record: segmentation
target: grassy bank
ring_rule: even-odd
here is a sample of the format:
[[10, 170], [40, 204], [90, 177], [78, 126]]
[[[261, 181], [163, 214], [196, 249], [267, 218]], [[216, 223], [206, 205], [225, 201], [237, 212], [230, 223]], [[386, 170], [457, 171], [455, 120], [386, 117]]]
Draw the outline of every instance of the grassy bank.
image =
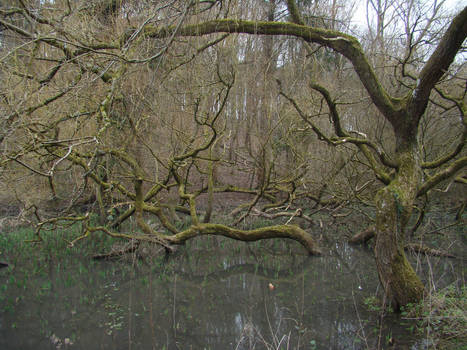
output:
[[420, 304], [410, 305], [403, 311], [402, 316], [404, 319], [417, 320], [417, 326], [416, 331], [422, 333], [428, 345], [430, 343], [430, 349], [449, 350], [463, 350], [467, 349], [467, 286], [463, 285], [459, 286], [452, 284], [447, 287], [439, 291], [431, 291]]
[[116, 240], [104, 235], [97, 235], [72, 246], [69, 244], [72, 240], [80, 235], [80, 228], [77, 224], [66, 228], [58, 228], [51, 230], [45, 230], [41, 232], [42, 241], [38, 241], [33, 227], [29, 227], [17, 228], [11, 231], [3, 232], [0, 235], [0, 260], [7, 262], [13, 268], [20, 259], [23, 266], [27, 259], [31, 265], [43, 265], [43, 263], [53, 260], [65, 260], [68, 258], [85, 257], [109, 249]]

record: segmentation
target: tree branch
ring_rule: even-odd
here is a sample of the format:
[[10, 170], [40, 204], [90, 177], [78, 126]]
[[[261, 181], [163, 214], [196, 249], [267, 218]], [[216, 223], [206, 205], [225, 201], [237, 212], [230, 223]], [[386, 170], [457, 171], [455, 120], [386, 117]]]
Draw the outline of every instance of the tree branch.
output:
[[448, 95], [440, 89], [435, 89], [442, 97], [451, 101], [455, 103], [460, 112], [462, 116], [463, 132], [459, 143], [455, 149], [448, 153], [435, 160], [430, 162], [426, 162], [422, 163], [422, 167], [429, 169], [436, 168], [446, 163], [451, 160], [455, 157], [460, 154], [464, 147], [467, 139], [467, 109], [465, 104], [462, 99], [457, 99], [453, 97]]
[[447, 168], [428, 178], [421, 187], [418, 192], [416, 196], [420, 196], [426, 193], [442, 181], [447, 179], [453, 176], [460, 170], [467, 166], [467, 156], [463, 156], [465, 157], [460, 158], [454, 162]]
[[410, 114], [420, 118], [425, 110], [431, 91], [438, 82], [453, 61], [457, 53], [461, 48], [464, 41], [467, 35], [467, 7], [465, 7], [453, 20], [447, 30], [442, 37], [437, 47], [423, 68], [417, 81], [417, 86], [413, 92], [408, 106]]
[[[340, 117], [338, 112], [336, 103], [333, 100], [328, 90], [322, 86], [315, 83], [310, 84], [311, 88], [317, 91], [322, 95], [326, 102], [328, 106], [336, 135], [341, 138], [347, 142], [354, 143], [362, 150], [365, 155], [369, 154], [369, 149], [363, 150], [363, 148], [369, 147], [375, 151], [383, 164], [389, 167], [396, 168], [397, 164], [388, 157], [383, 150], [370, 140], [357, 138], [351, 138], [347, 132], [343, 128], [340, 122]], [[376, 162], [372, 156], [371, 159], [367, 159], [376, 166]], [[380, 168], [378, 172], [382, 173], [383, 172]]]
[[[367, 146], [375, 150], [378, 155], [385, 160], [385, 162], [395, 167], [394, 163], [383, 157], [377, 146], [369, 140], [345, 136], [343, 135], [348, 135], [341, 127], [335, 103], [330, 98], [330, 96], [326, 89], [316, 84], [311, 85], [320, 88], [319, 92], [325, 94], [324, 98], [328, 104], [331, 114], [331, 118], [336, 121], [334, 124], [335, 132], [344, 136], [338, 137], [328, 137], [313, 123], [311, 121], [300, 108], [295, 100], [291, 97], [285, 94], [281, 88], [280, 94], [286, 98], [293, 106], [302, 119], [308, 124], [318, 137], [318, 139], [323, 140], [330, 145], [336, 146], [345, 143], [353, 143], [361, 150], [370, 164], [370, 166], [379, 180], [380, 180], [385, 184], [389, 184], [391, 180], [388, 174], [384, 171], [371, 152]], [[278, 80], [279, 86], [281, 85]]]
[[232, 228], [221, 224], [199, 224], [177, 234], [173, 236], [167, 236], [166, 238], [167, 242], [174, 244], [182, 244], [186, 241], [195, 237], [203, 235], [217, 235], [224, 236], [229, 238], [248, 242], [274, 238], [286, 238], [294, 240], [302, 244], [311, 255], [322, 255], [321, 251], [317, 247], [311, 235], [297, 226], [293, 225], [280, 225], [263, 227], [258, 229], [250, 230], [244, 230]]
[[286, 35], [301, 38], [308, 42], [317, 43], [330, 48], [348, 58], [353, 65], [355, 70], [370, 96], [372, 100], [381, 112], [386, 116], [393, 115], [399, 102], [395, 99], [391, 98], [379, 82], [374, 71], [370, 65], [364, 54], [360, 44], [356, 38], [347, 34], [337, 31], [300, 25], [292, 23], [280, 22], [274, 22], [252, 21], [228, 19], [206, 21], [202, 23], [189, 25], [182, 27], [176, 32], [177, 28], [173, 26], [161, 28], [151, 25], [147, 25], [144, 29], [144, 33], [146, 37], [155, 38], [165, 38], [175, 34], [177, 36], [201, 36], [220, 32], [231, 33], [239, 33], [259, 35]]

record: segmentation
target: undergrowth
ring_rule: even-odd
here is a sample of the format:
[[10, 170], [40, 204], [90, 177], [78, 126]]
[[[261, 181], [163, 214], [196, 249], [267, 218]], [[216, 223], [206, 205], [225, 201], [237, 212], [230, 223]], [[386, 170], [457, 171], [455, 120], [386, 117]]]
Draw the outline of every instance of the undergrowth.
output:
[[402, 314], [405, 319], [417, 319], [417, 331], [423, 334], [432, 349], [447, 350], [467, 349], [467, 286], [458, 287], [453, 284], [439, 291], [429, 293], [422, 302], [414, 305], [409, 305], [404, 309]]
[[38, 241], [33, 228], [18, 228], [13, 231], [0, 233], [0, 257], [5, 260], [14, 265], [17, 260], [24, 260], [25, 256], [30, 261], [35, 263], [57, 259], [70, 258], [89, 256], [98, 252], [105, 251], [109, 249], [116, 240], [104, 235], [98, 235], [92, 236], [75, 245], [71, 246], [70, 242], [80, 235], [80, 227], [75, 225], [65, 228], [58, 228], [51, 230], [44, 230], [41, 234], [42, 241]]

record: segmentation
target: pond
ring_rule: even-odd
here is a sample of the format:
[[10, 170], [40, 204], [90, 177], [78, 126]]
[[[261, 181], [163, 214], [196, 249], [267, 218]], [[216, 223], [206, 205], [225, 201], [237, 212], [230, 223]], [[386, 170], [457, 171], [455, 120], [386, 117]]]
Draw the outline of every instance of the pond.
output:
[[[30, 262], [27, 268], [20, 268], [21, 262], [16, 261], [16, 267], [0, 270], [1, 301], [0, 322], [0, 349], [278, 349], [386, 349], [395, 342], [399, 349], [425, 349], [425, 340], [413, 333], [414, 321], [401, 320], [400, 316], [381, 309], [382, 301], [375, 298], [380, 292], [371, 248], [350, 246], [343, 241], [320, 242], [326, 253], [321, 257], [308, 257], [296, 242], [272, 241], [249, 244], [218, 238], [203, 238], [189, 243], [168, 259], [162, 252], [154, 254], [148, 247], [142, 249], [142, 258], [134, 255], [114, 261], [96, 261], [73, 254], [63, 259], [51, 257], [40, 263]], [[465, 268], [459, 260], [423, 256], [412, 260], [425, 280], [434, 280], [437, 285], [443, 286], [455, 281]]]

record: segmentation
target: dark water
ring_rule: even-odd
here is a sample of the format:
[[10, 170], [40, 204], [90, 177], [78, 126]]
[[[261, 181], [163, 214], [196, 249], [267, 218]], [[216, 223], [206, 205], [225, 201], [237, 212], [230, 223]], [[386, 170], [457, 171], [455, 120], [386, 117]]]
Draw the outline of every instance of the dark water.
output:
[[[372, 299], [378, 292], [378, 282], [371, 250], [363, 247], [351, 247], [344, 243], [329, 243], [324, 257], [310, 257], [295, 243], [274, 242], [248, 244], [221, 239], [201, 239], [181, 249], [176, 255], [165, 261], [162, 256], [142, 259], [128, 258], [115, 262], [99, 262], [75, 257], [65, 262], [53, 261], [26, 273], [17, 269], [0, 271], [1, 300], [0, 323], [0, 349], [287, 349], [389, 349], [389, 341], [396, 342], [398, 349], [423, 349], [424, 340], [410, 331], [414, 321], [401, 321], [400, 316], [373, 310], [379, 308], [381, 301]], [[440, 287], [456, 280], [464, 267], [453, 259], [424, 257], [413, 261], [425, 279], [432, 278]]]

